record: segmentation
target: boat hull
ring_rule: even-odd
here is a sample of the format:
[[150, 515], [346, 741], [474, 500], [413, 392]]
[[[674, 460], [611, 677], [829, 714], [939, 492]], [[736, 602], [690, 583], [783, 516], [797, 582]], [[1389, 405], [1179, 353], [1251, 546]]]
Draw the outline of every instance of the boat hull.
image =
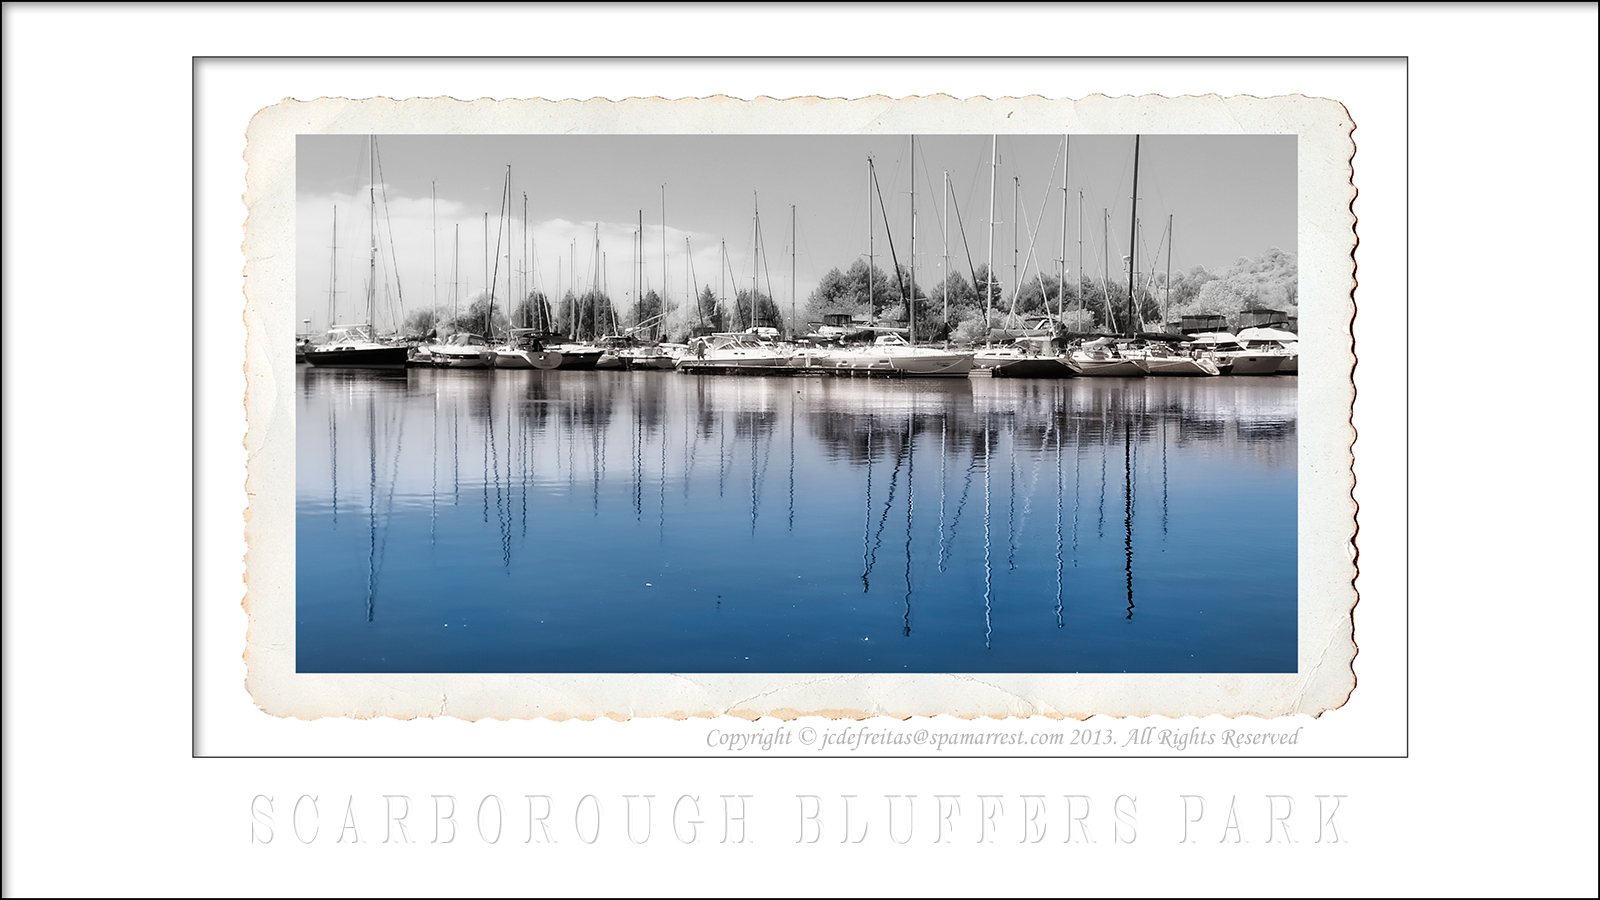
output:
[[1077, 367], [1079, 375], [1087, 377], [1143, 377], [1148, 374], [1143, 361], [1129, 358], [1117, 358], [1097, 359], [1074, 356], [1071, 362]]
[[492, 353], [484, 352], [472, 354], [462, 354], [442, 353], [435, 349], [432, 355], [432, 363], [435, 367], [444, 368], [489, 368], [493, 366], [495, 358]]
[[928, 377], [967, 377], [974, 367], [973, 353], [953, 353], [915, 348], [869, 348], [857, 351], [844, 351], [827, 355], [820, 360], [819, 367], [836, 375], [853, 376]]
[[1277, 373], [1285, 357], [1277, 355], [1271, 355], [1246, 353], [1233, 355], [1231, 359], [1231, 365], [1229, 373], [1233, 375], [1269, 375]]
[[554, 351], [559, 357], [557, 368], [563, 370], [595, 370], [603, 352], [597, 348], [579, 348], [559, 347]]
[[765, 354], [755, 353], [732, 355], [713, 352], [703, 357], [683, 357], [676, 362], [677, 371], [691, 374], [773, 374], [786, 373], [791, 370], [790, 357], [786, 354]]
[[1220, 375], [1220, 368], [1209, 359], [1178, 357], [1148, 357], [1143, 360], [1150, 376], [1162, 376], [1166, 377], [1187, 376], [1207, 377]]
[[552, 351], [514, 350], [500, 350], [495, 353], [494, 366], [498, 369], [532, 369], [549, 370], [559, 368], [563, 358], [562, 354]]
[[993, 358], [986, 360], [981, 357], [976, 357], [974, 363], [975, 367], [989, 369], [992, 377], [1030, 378], [1049, 378], [1070, 377], [1076, 375], [1077, 371], [1062, 358], [1051, 356], [1035, 357]]
[[305, 361], [315, 367], [368, 368], [405, 368], [410, 349], [403, 346], [375, 346], [368, 347], [330, 348], [326, 349], [314, 348], [306, 352]]

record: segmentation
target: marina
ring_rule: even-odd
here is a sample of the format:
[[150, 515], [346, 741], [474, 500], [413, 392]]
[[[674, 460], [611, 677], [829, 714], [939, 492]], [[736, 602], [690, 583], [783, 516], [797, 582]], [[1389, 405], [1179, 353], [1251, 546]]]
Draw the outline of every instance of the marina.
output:
[[[1137, 135], [607, 138], [320, 135], [301, 138], [296, 393], [295, 658], [298, 673], [1295, 672], [1298, 628], [1298, 301], [1292, 140]], [[776, 227], [761, 212], [774, 193], [788, 201]], [[452, 176], [418, 181], [424, 165]]]

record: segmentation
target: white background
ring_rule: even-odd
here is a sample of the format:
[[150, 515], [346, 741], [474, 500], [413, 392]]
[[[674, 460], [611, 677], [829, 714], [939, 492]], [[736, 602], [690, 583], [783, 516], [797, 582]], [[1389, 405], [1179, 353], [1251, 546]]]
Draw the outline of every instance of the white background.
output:
[[[4, 24], [5, 256], [5, 894], [802, 893], [1594, 894], [1595, 888], [1595, 381], [1592, 362], [1595, 255], [1595, 8], [1523, 10], [1011, 10], [964, 14], [825, 8], [801, 17], [607, 7], [607, 15], [383, 8], [246, 10], [7, 5]], [[1345, 100], [1357, 124], [1359, 477], [1363, 655], [1355, 700], [1314, 724], [1333, 746], [1397, 746], [1409, 759], [1143, 760], [615, 760], [191, 759], [191, 595], [208, 610], [238, 603], [243, 457], [238, 263], [242, 133], [251, 112], [287, 96], [902, 95], [1305, 93]], [[637, 848], [612, 823], [596, 845], [382, 844], [380, 822], [363, 820], [364, 846], [330, 843], [346, 795], [369, 807], [385, 794], [454, 794], [468, 804], [484, 794], [597, 795], [618, 812], [623, 794], [752, 794], [754, 845], [679, 847], [666, 833]], [[1141, 836], [1133, 845], [1093, 844], [972, 843], [977, 816], [969, 811], [959, 845], [888, 841], [794, 846], [793, 795], [993, 794], [1139, 795]], [[1056, 53], [1409, 55], [1409, 69], [1394, 62], [1183, 61], [571, 62], [536, 65], [269, 62], [191, 94], [191, 56], [737, 52], [749, 47], [786, 53]], [[520, 735], [501, 723], [262, 723], [233, 675], [202, 654], [199, 712], [208, 730], [271, 750], [394, 736], [396, 752], [415, 752], [418, 732], [513, 746]], [[1309, 812], [1296, 845], [1264, 844], [1264, 795], [1347, 794], [1338, 821], [1348, 844], [1316, 845]], [[302, 792], [323, 797], [324, 838], [305, 848], [280, 831], [272, 845], [251, 844], [250, 800], [264, 793], [285, 807]], [[1214, 819], [1200, 844], [1176, 844], [1178, 795], [1238, 796], [1246, 845], [1218, 844]], [[1542, 356], [1531, 338], [1500, 348], [1484, 325], [1509, 320], [1578, 327], [1569, 355]], [[1409, 590], [1409, 733], [1403, 620]]]

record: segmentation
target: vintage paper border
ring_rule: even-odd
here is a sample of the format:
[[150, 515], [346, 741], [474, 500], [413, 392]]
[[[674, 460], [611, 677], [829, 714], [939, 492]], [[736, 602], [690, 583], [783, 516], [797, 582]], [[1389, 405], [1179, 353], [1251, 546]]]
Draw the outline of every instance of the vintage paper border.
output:
[[[279, 716], [518, 718], [743, 716], [977, 716], [1316, 715], [1343, 704], [1353, 688], [1354, 515], [1352, 462], [1354, 232], [1353, 121], [1337, 101], [1303, 97], [1211, 97], [978, 98], [738, 99], [731, 98], [465, 102], [448, 98], [286, 101], [259, 112], [248, 127], [245, 251], [246, 391], [249, 508], [246, 513], [247, 688], [262, 711]], [[1056, 674], [848, 675], [771, 674], [301, 675], [294, 672], [294, 418], [292, 408], [294, 137], [303, 133], [1004, 133], [1063, 133], [1297, 134], [1299, 138], [1299, 252], [1302, 353], [1308, 358], [1300, 378], [1299, 671], [1293, 674], [1251, 675]]]

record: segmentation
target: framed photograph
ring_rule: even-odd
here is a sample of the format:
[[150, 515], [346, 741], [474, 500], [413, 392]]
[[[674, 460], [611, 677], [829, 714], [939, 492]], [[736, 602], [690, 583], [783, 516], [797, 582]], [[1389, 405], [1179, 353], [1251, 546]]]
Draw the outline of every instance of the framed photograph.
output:
[[1354, 121], [1340, 102], [1306, 97], [991, 99], [460, 101], [450, 99], [285, 101], [255, 116], [247, 140], [246, 246], [251, 354], [279, 390], [250, 394], [249, 689], [273, 715], [509, 718], [744, 716], [1314, 716], [1344, 703], [1354, 685], [1353, 433]]

